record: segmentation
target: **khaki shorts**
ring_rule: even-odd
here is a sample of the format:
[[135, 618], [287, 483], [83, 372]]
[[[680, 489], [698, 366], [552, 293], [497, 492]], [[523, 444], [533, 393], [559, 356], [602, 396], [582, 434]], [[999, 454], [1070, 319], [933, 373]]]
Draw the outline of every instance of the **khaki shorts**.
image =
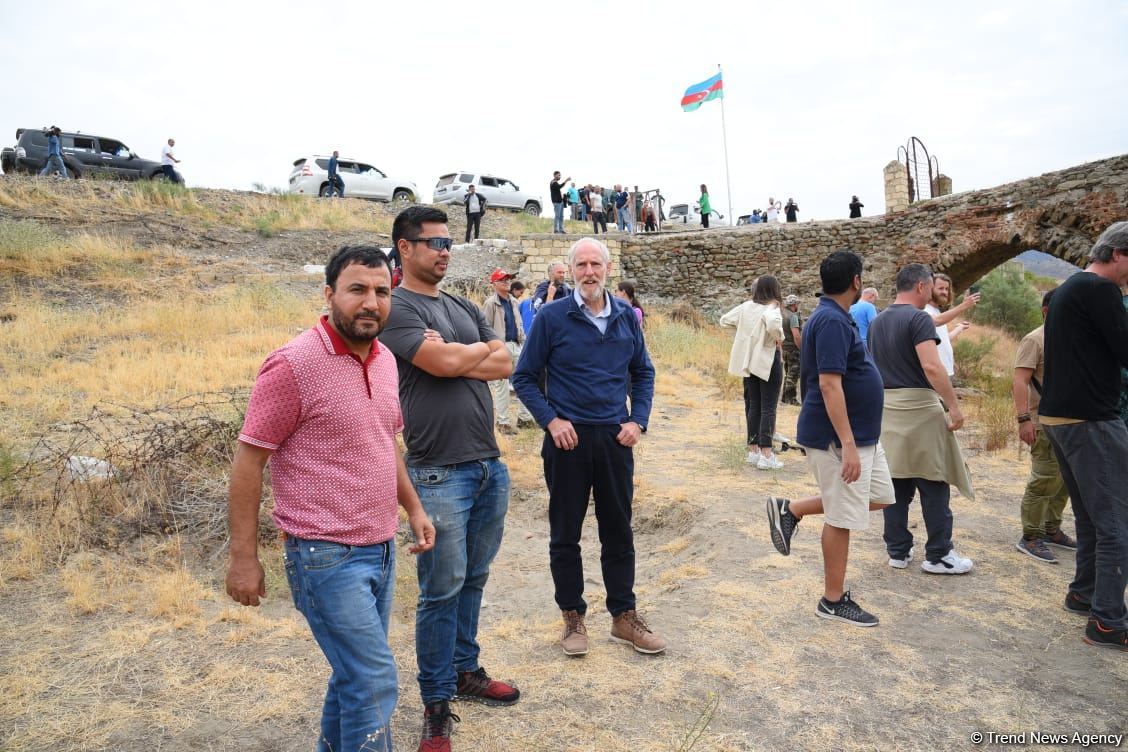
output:
[[841, 477], [842, 450], [832, 444], [826, 449], [806, 448], [808, 463], [818, 485], [822, 499], [825, 522], [833, 527], [851, 530], [863, 530], [869, 527], [869, 506], [871, 502], [888, 505], [895, 503], [894, 492], [884, 450], [879, 443], [873, 446], [859, 447], [858, 452], [861, 463], [861, 471], [858, 480], [851, 484], [846, 484]]

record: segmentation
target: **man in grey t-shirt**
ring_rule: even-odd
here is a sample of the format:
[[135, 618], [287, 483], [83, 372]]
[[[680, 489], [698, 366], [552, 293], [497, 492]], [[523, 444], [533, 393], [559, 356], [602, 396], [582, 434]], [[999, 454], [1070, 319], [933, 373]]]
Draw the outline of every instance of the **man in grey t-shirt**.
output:
[[393, 224], [393, 243], [402, 261], [403, 281], [392, 293], [392, 308], [379, 340], [397, 356], [408, 473], [436, 530], [436, 547], [422, 555], [417, 563], [420, 593], [416, 617], [416, 646], [420, 688], [425, 708], [423, 738], [435, 744], [448, 743], [454, 720], [448, 702], [459, 698], [495, 706], [517, 703], [520, 693], [512, 684], [491, 679], [478, 661], [480, 649], [476, 639], [480, 606], [491, 563], [500, 546], [509, 497], [509, 475], [494, 438], [492, 401], [487, 381], [509, 378], [513, 367], [511, 355], [472, 302], [438, 290], [450, 260], [451, 241], [444, 211], [417, 205], [401, 212]]

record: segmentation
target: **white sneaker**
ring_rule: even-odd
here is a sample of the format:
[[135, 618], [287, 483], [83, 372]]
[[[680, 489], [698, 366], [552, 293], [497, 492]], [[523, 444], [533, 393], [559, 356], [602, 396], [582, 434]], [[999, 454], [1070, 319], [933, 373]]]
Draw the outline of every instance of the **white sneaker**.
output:
[[757, 468], [761, 470], [775, 470], [782, 469], [785, 465], [774, 455], [767, 457], [761, 454], [757, 463]]
[[748, 451], [745, 462], [751, 465], [758, 465], [759, 459], [762, 455], [757, 451]]
[[926, 561], [922, 562], [921, 567], [922, 571], [934, 574], [964, 574], [969, 572], [973, 569], [973, 564], [972, 560], [962, 557], [953, 549], [947, 554], [937, 563], [933, 563]]
[[890, 558], [888, 562], [889, 566], [898, 569], [906, 569], [908, 565], [914, 558], [915, 546], [910, 548], [908, 555], [902, 559]]

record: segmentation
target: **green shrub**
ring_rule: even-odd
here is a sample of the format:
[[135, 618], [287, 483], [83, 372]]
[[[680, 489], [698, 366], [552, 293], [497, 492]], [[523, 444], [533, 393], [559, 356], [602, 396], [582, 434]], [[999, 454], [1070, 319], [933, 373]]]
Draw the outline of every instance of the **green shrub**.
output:
[[54, 245], [59, 241], [59, 237], [47, 227], [34, 221], [24, 221], [0, 220], [0, 258], [19, 258], [46, 247]]
[[1002, 328], [1016, 337], [1021, 337], [1041, 324], [1040, 293], [1027, 279], [1020, 264], [1006, 264], [993, 270], [978, 282], [982, 297], [979, 303], [973, 310], [971, 316], [973, 321]]

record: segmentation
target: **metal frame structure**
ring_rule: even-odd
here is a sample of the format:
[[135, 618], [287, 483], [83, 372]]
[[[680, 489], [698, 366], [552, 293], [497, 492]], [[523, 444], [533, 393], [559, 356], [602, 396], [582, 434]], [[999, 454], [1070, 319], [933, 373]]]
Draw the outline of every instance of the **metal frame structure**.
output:
[[938, 197], [937, 177], [941, 174], [936, 156], [930, 156], [927, 149], [919, 138], [912, 136], [904, 146], [898, 147], [897, 159], [904, 164], [908, 180], [909, 192], [909, 204]]

